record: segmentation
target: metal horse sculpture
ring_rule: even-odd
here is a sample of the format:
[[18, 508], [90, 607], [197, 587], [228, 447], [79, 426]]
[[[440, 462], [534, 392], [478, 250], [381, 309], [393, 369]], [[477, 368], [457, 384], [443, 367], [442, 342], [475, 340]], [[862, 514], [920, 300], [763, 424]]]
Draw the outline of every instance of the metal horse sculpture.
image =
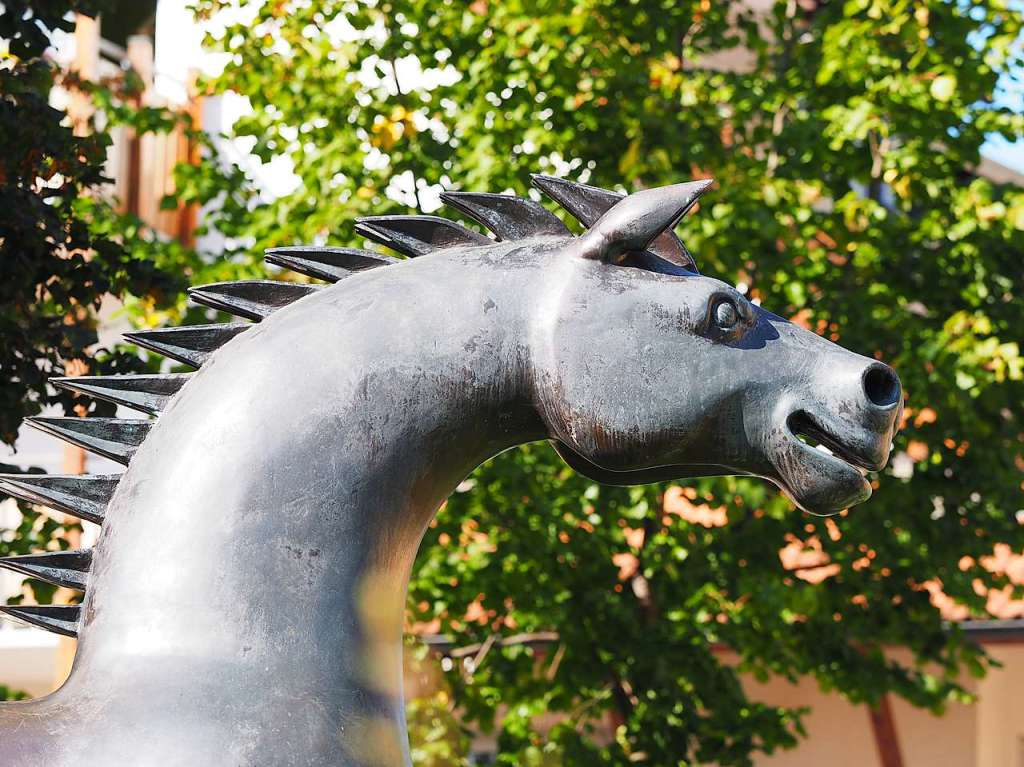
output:
[[445, 201], [494, 232], [495, 240], [436, 216], [364, 218], [356, 229], [412, 259], [403, 260], [354, 249], [288, 247], [269, 252], [270, 262], [335, 284], [328, 287], [263, 280], [194, 288], [194, 300], [256, 322], [135, 332], [133, 342], [202, 369], [192, 374], [59, 379], [56, 384], [157, 415], [157, 420], [34, 418], [35, 426], [129, 466], [118, 476], [4, 476], [5, 491], [103, 525], [96, 550], [13, 558], [3, 565], [86, 593], [80, 606], [5, 606], [3, 612], [80, 640], [72, 674], [62, 688], [44, 699], [0, 705], [0, 764], [24, 767], [193, 767], [200, 765], [395, 767], [410, 764], [403, 712], [401, 639], [406, 582], [424, 529], [452, 489], [481, 462], [514, 445], [547, 438], [572, 467], [597, 481], [624, 485], [714, 474], [754, 474], [778, 484], [800, 508], [830, 513], [868, 498], [867, 472], [885, 465], [902, 397], [898, 378], [888, 367], [843, 349], [753, 304], [730, 286], [700, 274], [672, 228], [711, 182], [700, 181], [621, 195], [552, 178], [537, 176], [535, 184], [587, 227], [578, 237], [538, 203], [509, 196], [451, 192]]

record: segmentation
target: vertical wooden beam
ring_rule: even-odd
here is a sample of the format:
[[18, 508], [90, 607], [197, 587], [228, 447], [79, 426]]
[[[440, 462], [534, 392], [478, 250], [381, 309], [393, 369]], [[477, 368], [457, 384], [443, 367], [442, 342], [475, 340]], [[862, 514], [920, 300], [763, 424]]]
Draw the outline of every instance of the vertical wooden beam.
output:
[[[63, 461], [62, 472], [68, 474], [86, 474], [87, 453], [83, 448], [65, 443], [63, 451]], [[73, 377], [87, 375], [89, 371], [88, 363], [82, 359], [67, 360], [64, 369], [64, 375]], [[72, 548], [80, 547], [80, 536], [77, 530], [68, 534], [68, 541]], [[75, 408], [77, 416], [86, 416], [85, 407], [80, 405]]]
[[[76, 75], [84, 81], [94, 81], [98, 78], [100, 57], [100, 21], [98, 17], [94, 18], [76, 13], [75, 40], [75, 55], [72, 68]], [[76, 89], [71, 95], [68, 111], [75, 135], [85, 136], [89, 131], [89, 123], [94, 110], [90, 95]]]
[[[87, 455], [85, 450], [79, 447], [71, 445], [65, 445], [63, 452], [63, 473], [68, 474], [84, 474], [86, 470]], [[75, 540], [69, 541], [73, 546], [79, 542]], [[66, 370], [72, 368], [72, 364], [67, 364]], [[80, 360], [74, 360], [70, 362], [80, 362]], [[77, 375], [72, 372], [67, 375]]]
[[59, 638], [54, 660], [54, 665], [53, 690], [59, 689], [67, 679], [70, 674], [77, 648], [77, 641], [71, 637], [61, 636]]
[[[197, 132], [203, 130], [203, 96], [198, 87], [199, 70], [190, 70], [188, 78], [187, 99], [187, 107], [192, 129]], [[194, 233], [197, 225], [197, 206], [193, 204], [181, 205], [178, 212], [177, 239], [187, 247], [193, 247], [195, 243]], [[198, 165], [201, 161], [201, 147], [198, 141], [189, 137], [187, 132], [182, 131], [179, 152], [175, 159], [190, 165]]]
[[898, 735], [889, 696], [887, 694], [882, 696], [876, 706], [869, 706], [869, 712], [872, 731], [879, 757], [879, 763], [881, 767], [905, 767], [899, 743]]
[[[127, 142], [127, 181], [125, 193], [125, 207], [128, 212], [136, 215], [151, 226], [155, 224], [154, 218], [158, 209], [158, 202], [154, 206], [153, 197], [151, 163], [143, 149], [144, 138], [130, 130]], [[146, 35], [131, 35], [127, 41], [127, 61], [132, 70], [141, 82], [142, 90], [134, 99], [135, 107], [146, 106], [150, 101], [153, 81], [154, 59], [154, 50], [152, 40]]]
[[153, 84], [154, 68], [154, 47], [152, 39], [148, 35], [136, 34], [128, 37], [126, 47], [128, 63], [142, 81], [143, 85], [142, 102], [147, 103], [150, 99]]

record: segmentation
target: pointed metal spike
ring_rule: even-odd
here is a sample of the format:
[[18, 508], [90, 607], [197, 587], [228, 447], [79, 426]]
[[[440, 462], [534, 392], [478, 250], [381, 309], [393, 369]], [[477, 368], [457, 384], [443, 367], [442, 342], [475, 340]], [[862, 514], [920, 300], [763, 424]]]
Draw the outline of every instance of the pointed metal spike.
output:
[[34, 504], [45, 506], [66, 514], [98, 524], [102, 523], [105, 512], [120, 479], [120, 475], [54, 475], [32, 474], [0, 474], [0, 490], [12, 496]]
[[0, 558], [0, 566], [47, 582], [62, 587], [83, 591], [85, 590], [93, 553], [88, 549], [80, 549]]
[[249, 323], [230, 323], [225, 324], [197, 325], [138, 331], [124, 334], [125, 339], [131, 342], [167, 357], [197, 368], [204, 364], [213, 352], [242, 332], [254, 326]]
[[214, 283], [190, 288], [188, 293], [192, 301], [238, 316], [257, 321], [261, 321], [277, 310], [320, 289], [320, 286], [271, 280], [250, 280], [242, 281]]
[[567, 236], [572, 233], [557, 217], [537, 202], [516, 196], [486, 193], [446, 192], [440, 195], [442, 200], [485, 226], [501, 240], [513, 240], [542, 235], [555, 236]]
[[[535, 174], [531, 177], [533, 185], [558, 204], [585, 226], [590, 227], [603, 215], [626, 196], [619, 193], [593, 186], [581, 184], [564, 179]], [[649, 244], [648, 250], [676, 265], [695, 272], [697, 271], [696, 261], [675, 233], [670, 230], [664, 231]]]
[[654, 240], [667, 231], [671, 230], [711, 184], [710, 179], [642, 190], [629, 195], [618, 202], [595, 222], [592, 227], [576, 241], [584, 257], [616, 262], [628, 253], [648, 250]]
[[531, 175], [532, 184], [548, 197], [553, 200], [585, 226], [590, 227], [611, 207], [625, 196], [619, 193], [593, 186], [578, 183], [565, 179], [536, 174]]
[[126, 466], [156, 421], [150, 420], [118, 419], [114, 418], [38, 417], [29, 417], [26, 422], [45, 432]]
[[77, 637], [77, 630], [80, 614], [80, 606], [76, 605], [0, 605], [0, 615], [5, 615], [40, 628], [56, 633], [71, 637]]
[[364, 236], [410, 257], [424, 255], [439, 249], [458, 246], [494, 244], [492, 240], [481, 234], [470, 230], [454, 222], [435, 216], [376, 216], [357, 219], [355, 230]]
[[314, 278], [328, 281], [334, 283], [354, 272], [399, 262], [399, 259], [361, 249], [305, 246], [270, 248], [265, 252], [265, 261]]
[[50, 378], [50, 382], [59, 387], [89, 395], [147, 413], [158, 414], [193, 374], [187, 373], [180, 374], [64, 377]]

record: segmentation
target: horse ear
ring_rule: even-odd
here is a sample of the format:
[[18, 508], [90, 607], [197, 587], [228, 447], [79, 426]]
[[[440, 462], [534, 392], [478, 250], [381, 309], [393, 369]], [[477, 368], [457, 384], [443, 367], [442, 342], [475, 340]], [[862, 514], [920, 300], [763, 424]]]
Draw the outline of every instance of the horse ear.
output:
[[629, 195], [614, 205], [596, 221], [590, 229], [577, 240], [580, 255], [585, 258], [615, 263], [620, 262], [629, 252], [644, 251], [662, 232], [675, 226], [696, 202], [703, 192], [713, 183], [712, 179], [696, 181], [644, 190]]

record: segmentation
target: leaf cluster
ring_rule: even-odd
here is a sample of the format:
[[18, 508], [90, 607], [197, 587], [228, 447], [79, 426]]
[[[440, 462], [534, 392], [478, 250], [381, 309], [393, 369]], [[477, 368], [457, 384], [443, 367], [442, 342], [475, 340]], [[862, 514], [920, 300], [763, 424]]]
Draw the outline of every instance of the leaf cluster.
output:
[[[147, 364], [126, 350], [98, 348], [97, 311], [110, 296], [156, 306], [178, 296], [184, 285], [181, 267], [185, 250], [160, 241], [135, 218], [119, 212], [106, 190], [105, 164], [123, 88], [131, 74], [107, 84], [84, 83], [52, 62], [48, 50], [53, 32], [74, 30], [74, 13], [95, 14], [104, 4], [77, 0], [13, 1], [0, 5], [0, 34], [8, 49], [0, 64], [0, 315], [0, 441], [13, 445], [23, 418], [55, 404], [70, 414], [113, 415], [113, 406], [75, 397], [47, 386], [47, 378], [65, 373], [67, 365], [96, 374], [141, 371]], [[0, 556], [14, 555], [68, 547], [68, 535], [81, 530], [75, 522], [61, 523], [23, 503], [17, 527], [0, 530]], [[76, 129], [65, 111], [51, 104], [51, 94], [57, 86], [106, 108], [103, 122], [92, 120]], [[149, 114], [135, 111], [122, 117], [138, 131], [169, 129], [168, 115], [160, 124]], [[37, 603], [49, 603], [56, 588], [29, 578], [26, 590], [8, 601], [19, 602], [30, 592]], [[3, 472], [40, 471], [35, 468], [3, 465]]]

